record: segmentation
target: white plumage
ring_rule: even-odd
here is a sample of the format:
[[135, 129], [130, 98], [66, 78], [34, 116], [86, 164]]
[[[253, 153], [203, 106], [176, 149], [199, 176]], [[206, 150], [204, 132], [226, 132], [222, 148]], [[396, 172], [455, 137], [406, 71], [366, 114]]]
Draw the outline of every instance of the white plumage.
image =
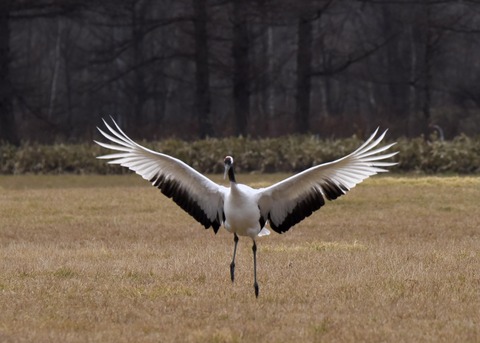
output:
[[398, 153], [385, 153], [394, 143], [376, 148], [385, 136], [386, 131], [376, 139], [378, 128], [368, 140], [352, 153], [338, 160], [313, 167], [266, 188], [256, 189], [236, 182], [233, 166], [233, 158], [229, 156], [225, 157], [225, 176], [229, 176], [230, 188], [215, 183], [178, 159], [143, 147], [129, 138], [113, 120], [114, 128], [104, 121], [109, 133], [99, 129], [99, 132], [112, 143], [95, 142], [103, 147], [118, 152], [97, 158], [108, 159], [110, 164], [119, 164], [134, 171], [160, 189], [162, 193], [169, 197], [207, 229], [212, 227], [216, 234], [222, 223], [229, 232], [234, 234], [234, 253], [230, 268], [232, 282], [234, 278], [235, 256], [239, 236], [247, 236], [253, 239], [254, 267], [254, 289], [258, 297], [258, 286], [256, 278], [256, 237], [269, 234], [269, 230], [265, 226], [267, 222], [275, 232], [283, 233], [325, 204], [325, 200], [333, 200], [342, 195], [370, 176], [387, 171], [383, 167], [394, 166], [395, 162], [382, 162]]

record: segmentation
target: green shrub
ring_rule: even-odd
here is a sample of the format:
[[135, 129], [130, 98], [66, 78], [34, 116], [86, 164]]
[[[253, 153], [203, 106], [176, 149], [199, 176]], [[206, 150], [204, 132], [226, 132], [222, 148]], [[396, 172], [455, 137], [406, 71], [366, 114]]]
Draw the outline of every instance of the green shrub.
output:
[[[253, 139], [242, 137], [218, 139], [212, 138], [190, 142], [172, 139], [156, 142], [141, 142], [141, 144], [153, 149], [179, 158], [202, 173], [223, 173], [223, 159], [225, 155], [232, 155], [235, 159], [237, 172], [297, 172], [317, 164], [334, 160], [354, 151], [363, 141], [355, 137], [338, 140], [322, 139], [307, 135], [292, 135], [278, 138]], [[0, 145], [0, 174], [43, 173], [47, 174], [70, 173], [83, 174], [87, 173], [116, 174], [129, 172], [123, 168], [108, 165], [105, 160], [97, 160], [96, 156], [107, 154], [111, 152], [92, 143], [71, 145], [62, 144], [52, 145], [43, 145], [26, 143], [18, 147], [7, 145]], [[391, 168], [393, 172], [410, 172], [431, 174], [441, 173], [471, 174], [480, 172], [480, 137], [474, 138], [462, 135], [450, 141], [426, 141], [422, 138], [410, 139], [401, 138], [392, 149], [400, 152], [392, 160], [399, 162], [398, 166]]]
[[408, 172], [422, 172], [427, 174], [442, 173], [447, 173], [470, 174], [480, 172], [480, 138], [471, 138], [464, 135], [460, 135], [451, 141], [444, 141], [436, 140], [428, 142], [421, 138], [409, 140], [401, 139], [395, 147], [399, 152], [397, 159], [400, 163], [396, 170]]

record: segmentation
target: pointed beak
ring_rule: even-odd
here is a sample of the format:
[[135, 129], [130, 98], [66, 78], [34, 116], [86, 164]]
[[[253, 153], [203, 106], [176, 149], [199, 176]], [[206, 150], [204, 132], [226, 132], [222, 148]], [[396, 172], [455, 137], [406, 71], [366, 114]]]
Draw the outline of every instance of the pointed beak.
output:
[[229, 164], [225, 163], [224, 179], [228, 178], [227, 177], [228, 172], [231, 166], [231, 164]]

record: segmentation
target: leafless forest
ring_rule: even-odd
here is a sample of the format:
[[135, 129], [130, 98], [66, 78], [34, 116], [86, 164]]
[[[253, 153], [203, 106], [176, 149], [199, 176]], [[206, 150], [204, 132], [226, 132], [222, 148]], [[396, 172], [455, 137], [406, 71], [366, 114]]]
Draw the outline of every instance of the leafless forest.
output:
[[16, 144], [22, 141], [56, 142], [89, 140], [96, 136], [95, 127], [103, 117], [111, 115], [136, 138], [157, 139], [173, 136], [188, 139], [216, 136], [248, 135], [253, 137], [305, 133], [339, 137], [355, 133], [364, 134], [378, 126], [390, 127], [393, 136], [417, 136], [441, 129], [447, 139], [461, 133], [476, 135], [480, 133], [480, 1], [400, 0], [318, 0], [293, 1], [289, 0], [194, 0], [188, 1], [150, 0], [99, 1], [83, 0], [1, 0], [0, 5], [0, 140]]

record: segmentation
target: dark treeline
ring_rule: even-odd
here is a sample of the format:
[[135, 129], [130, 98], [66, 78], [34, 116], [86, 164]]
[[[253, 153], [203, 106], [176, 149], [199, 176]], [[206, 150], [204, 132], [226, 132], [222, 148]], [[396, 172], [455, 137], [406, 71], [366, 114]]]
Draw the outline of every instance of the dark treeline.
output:
[[390, 127], [393, 136], [416, 136], [441, 130], [447, 139], [461, 133], [472, 135], [480, 133], [480, 1], [398, 0], [307, 0], [303, 1], [281, 0], [193, 0], [189, 1], [157, 0], [94, 1], [90, 0], [1, 0], [0, 5], [0, 140], [16, 144], [22, 141], [56, 142], [89, 140], [96, 137], [95, 127], [101, 123], [101, 118], [111, 115], [135, 138], [156, 139], [173, 136], [187, 139], [229, 135], [273, 136], [294, 133], [313, 133], [322, 136], [345, 136], [356, 133], [364, 136], [378, 126]]

